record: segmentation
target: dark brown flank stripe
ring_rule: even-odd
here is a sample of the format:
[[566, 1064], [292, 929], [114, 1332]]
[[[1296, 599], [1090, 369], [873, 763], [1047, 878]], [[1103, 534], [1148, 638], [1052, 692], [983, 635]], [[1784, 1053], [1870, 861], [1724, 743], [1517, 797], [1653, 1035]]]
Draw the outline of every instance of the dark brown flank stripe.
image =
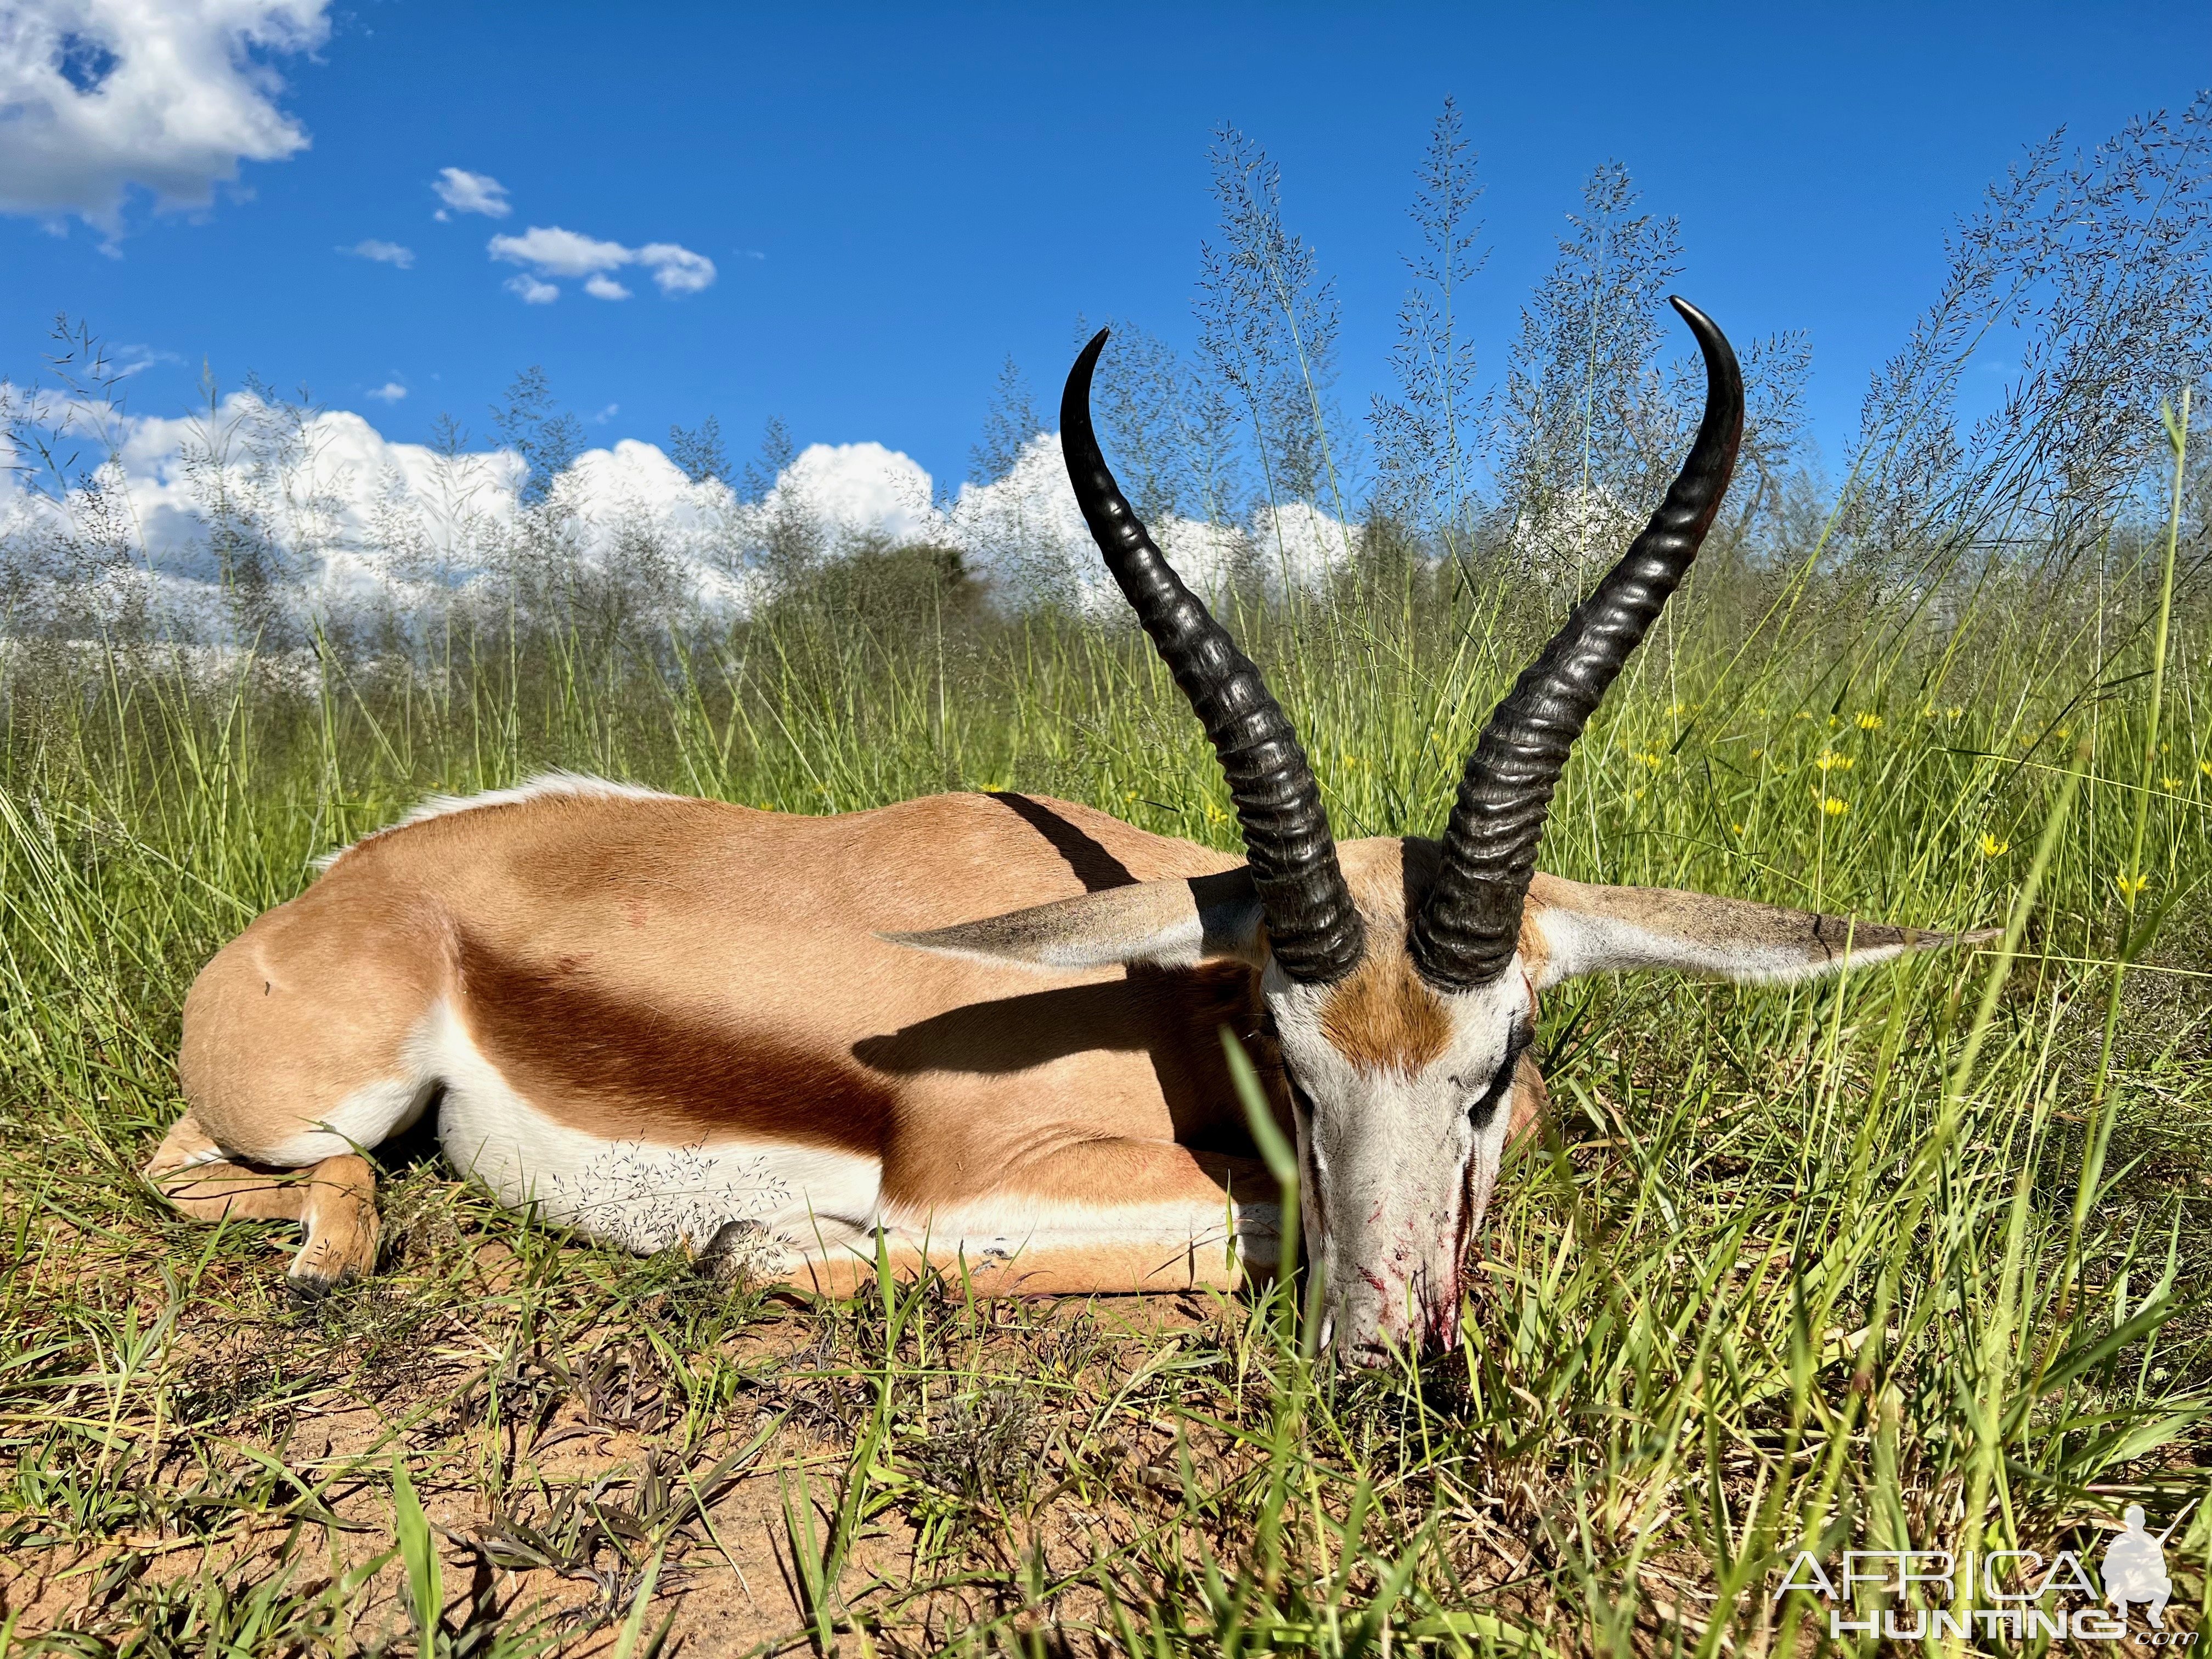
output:
[[[1002, 1070], [981, 1064], [978, 1044], [1003, 1054], [1009, 1022], [1003, 1005], [979, 1004], [939, 1017], [931, 1033], [887, 1034], [859, 1045], [871, 1064], [610, 995], [582, 974], [518, 962], [464, 934], [459, 951], [463, 1016], [477, 1047], [525, 1100], [569, 1127], [611, 1139], [636, 1139], [671, 1144], [748, 1137], [853, 1153], [882, 1163], [884, 1200], [893, 1205], [978, 1195], [998, 1182], [945, 1164], [957, 1148], [898, 1120], [902, 1078], [932, 1071]], [[1182, 1138], [1246, 1152], [1218, 1033], [1225, 1023], [1252, 1047], [1273, 1095], [1282, 1087], [1272, 1046], [1258, 1038], [1258, 1002], [1249, 969], [1214, 966], [1191, 972], [1137, 969], [1123, 982], [1072, 988], [1057, 994], [1098, 1002], [1101, 1030], [1062, 1018], [1055, 1040], [1036, 1054], [1005, 1055], [1015, 1071], [1091, 1046], [1148, 1048]], [[1209, 1121], [1227, 1116], [1227, 1135], [1209, 1133]]]
[[850, 1060], [662, 1009], [635, 999], [617, 1000], [581, 975], [515, 962], [464, 934], [459, 945], [461, 1003], [472, 1039], [510, 1085], [539, 1109], [586, 1133], [671, 1143], [748, 1136], [882, 1158], [891, 1131], [896, 1094], [890, 1082]]

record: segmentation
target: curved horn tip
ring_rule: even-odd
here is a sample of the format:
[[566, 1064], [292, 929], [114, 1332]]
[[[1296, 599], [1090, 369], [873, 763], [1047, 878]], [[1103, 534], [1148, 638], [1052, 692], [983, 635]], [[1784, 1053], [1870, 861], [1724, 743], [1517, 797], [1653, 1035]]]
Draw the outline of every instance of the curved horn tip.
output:
[[1702, 309], [1679, 295], [1670, 295], [1668, 301], [1683, 319], [1696, 337], [1703, 353], [1709, 360], [1718, 359], [1732, 365], [1735, 360], [1733, 349], [1720, 327]]
[[1072, 393], [1077, 389], [1079, 383], [1086, 393], [1097, 363], [1110, 335], [1110, 328], [1101, 328], [1082, 348], [1072, 367], [1066, 389]]
[[1061, 408], [1061, 421], [1064, 441], [1071, 429], [1079, 434], [1088, 430], [1090, 392], [1096, 365], [1110, 335], [1110, 328], [1102, 328], [1083, 348], [1073, 365], [1064, 387]]
[[1693, 560], [1729, 483], [1744, 425], [1744, 391], [1740, 365], [1723, 331], [1704, 312], [1677, 295], [1668, 300], [1698, 340], [1706, 370], [1708, 401], [1689, 455], [1646, 529], [1531, 664], [1494, 710], [1470, 757], [1445, 832], [1440, 872], [1413, 925], [1410, 942], [1418, 971], [1438, 989], [1463, 989], [1496, 979], [1512, 957], [1546, 814], [1571, 746]]

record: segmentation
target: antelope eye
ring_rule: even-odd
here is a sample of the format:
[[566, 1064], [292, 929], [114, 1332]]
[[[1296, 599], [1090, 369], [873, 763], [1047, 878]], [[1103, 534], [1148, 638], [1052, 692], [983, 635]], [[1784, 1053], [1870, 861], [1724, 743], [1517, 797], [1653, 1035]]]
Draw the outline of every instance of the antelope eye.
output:
[[1488, 1127], [1498, 1107], [1510, 1090], [1519, 1060], [1529, 1045], [1533, 1034], [1525, 1028], [1517, 1028], [1507, 1048], [1504, 1056], [1480, 1095], [1471, 1102], [1468, 1111], [1474, 1129], [1479, 1133]]
[[1487, 1128], [1510, 1085], [1515, 1061], [1509, 1060], [1492, 1079], [1483, 1091], [1468, 1107], [1468, 1115], [1474, 1129], [1479, 1133]]

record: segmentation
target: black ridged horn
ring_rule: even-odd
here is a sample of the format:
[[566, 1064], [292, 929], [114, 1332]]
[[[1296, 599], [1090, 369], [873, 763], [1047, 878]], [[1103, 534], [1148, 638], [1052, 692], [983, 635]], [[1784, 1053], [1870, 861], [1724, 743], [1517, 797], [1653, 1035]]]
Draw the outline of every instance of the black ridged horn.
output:
[[1731, 477], [1743, 424], [1744, 396], [1737, 359], [1719, 329], [1700, 311], [1678, 297], [1670, 301], [1695, 334], [1709, 377], [1705, 411], [1687, 459], [1647, 527], [1522, 675], [1491, 716], [1468, 763], [1443, 842], [1439, 874], [1410, 932], [1409, 948], [1420, 976], [1439, 990], [1461, 991], [1489, 982], [1504, 972], [1516, 950], [1523, 906], [1553, 793], [1573, 746], [1608, 688], [1692, 562]]
[[1227, 777], [1276, 959], [1290, 979], [1306, 983], [1329, 983], [1351, 972], [1364, 951], [1364, 930], [1341, 871], [1320, 792], [1292, 726], [1267, 690], [1259, 671], [1167, 562], [1125, 499], [1100, 450], [1090, 416], [1089, 398], [1094, 369], [1109, 332], [1102, 330], [1080, 353], [1066, 383], [1061, 408], [1061, 441], [1073, 492], [1109, 568], [1204, 726]]

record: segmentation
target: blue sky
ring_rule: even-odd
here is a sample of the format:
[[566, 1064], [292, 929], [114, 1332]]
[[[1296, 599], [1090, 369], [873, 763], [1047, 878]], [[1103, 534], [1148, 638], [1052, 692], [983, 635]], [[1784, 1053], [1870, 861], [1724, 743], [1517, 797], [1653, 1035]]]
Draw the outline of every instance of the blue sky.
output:
[[[1213, 125], [1236, 123], [1281, 165], [1288, 218], [1338, 280], [1345, 320], [1340, 396], [1350, 410], [1385, 383], [1413, 166], [1443, 96], [1457, 95], [1487, 189], [1478, 339], [1486, 376], [1502, 368], [1516, 313], [1594, 164], [1626, 162], [1654, 210], [1680, 215], [1688, 264], [1679, 285], [1739, 337], [1800, 326], [1812, 336], [1815, 430], [1833, 456], [1847, 436], [1865, 378], [1934, 293], [1946, 228], [2027, 143], [2063, 123], [2084, 143], [2212, 82], [2212, 6], [1644, 8], [743, 8], [441, 5], [400, 0], [88, 0], [115, 39], [69, 43], [74, 81], [98, 88], [128, 64], [143, 15], [272, 16], [275, 49], [256, 54], [283, 87], [185, 153], [72, 154], [111, 142], [94, 125], [28, 153], [20, 111], [46, 64], [0, 64], [0, 191], [19, 211], [0, 219], [0, 372], [33, 370], [47, 318], [64, 310], [151, 360], [131, 384], [136, 413], [181, 413], [204, 361], [228, 386], [251, 371], [416, 440], [447, 410], [476, 432], [514, 371], [537, 362], [601, 441], [718, 416], [740, 459], [773, 413], [804, 443], [876, 440], [913, 454], [945, 486], [962, 477], [1000, 361], [1011, 352], [1043, 394], [1058, 385], [1076, 315], [1124, 314], [1187, 343]], [[576, 274], [492, 258], [488, 243], [538, 228], [587, 237], [624, 300], [592, 299]], [[225, 143], [252, 159], [202, 207], [165, 211], [134, 186], [116, 220], [100, 196], [123, 177], [163, 180], [183, 198], [222, 167]], [[508, 213], [439, 212], [434, 182], [449, 167], [499, 181]], [[409, 249], [406, 266], [339, 252], [368, 240]], [[227, 73], [219, 28], [200, 44], [216, 76]], [[559, 288], [551, 303], [526, 303], [514, 283]]]

